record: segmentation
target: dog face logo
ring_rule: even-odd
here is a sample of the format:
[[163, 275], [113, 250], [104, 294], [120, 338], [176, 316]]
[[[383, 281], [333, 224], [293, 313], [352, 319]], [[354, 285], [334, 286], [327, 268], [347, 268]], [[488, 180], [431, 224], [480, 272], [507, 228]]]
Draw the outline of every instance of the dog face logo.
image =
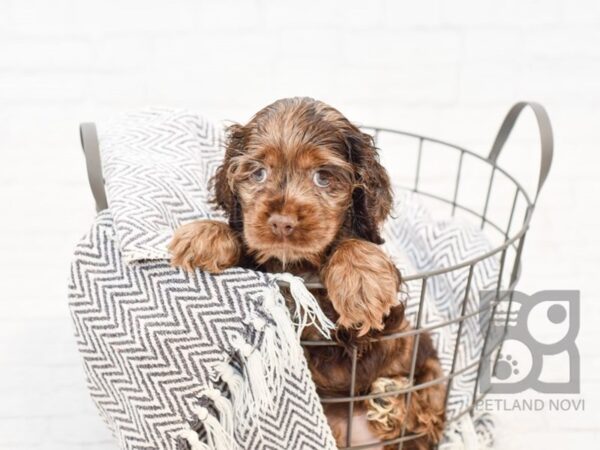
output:
[[[487, 314], [480, 314], [480, 324], [484, 337], [490, 326], [479, 384], [481, 392], [509, 394], [521, 393], [529, 388], [541, 393], [580, 393], [580, 357], [575, 342], [580, 327], [580, 292], [572, 290], [560, 290], [558, 291], [542, 291], [530, 296], [517, 291], [501, 291], [497, 298], [495, 291], [486, 291], [481, 293], [482, 305], [501, 298], [494, 319], [490, 322], [490, 308], [486, 310]], [[505, 328], [504, 342], [499, 352], [489, 351], [503, 337]], [[512, 295], [512, 303], [509, 314], [508, 303]]]

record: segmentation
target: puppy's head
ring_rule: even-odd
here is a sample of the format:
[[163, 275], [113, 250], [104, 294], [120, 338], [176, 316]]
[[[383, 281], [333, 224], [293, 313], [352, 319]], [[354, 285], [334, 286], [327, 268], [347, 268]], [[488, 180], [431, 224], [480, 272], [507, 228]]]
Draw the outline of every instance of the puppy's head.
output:
[[214, 180], [216, 202], [227, 214], [232, 228], [241, 234], [248, 249], [260, 264], [274, 258], [285, 265], [307, 262], [317, 265], [332, 242], [343, 235], [357, 237], [376, 243], [382, 243], [378, 228], [389, 213], [391, 202], [390, 184], [387, 174], [378, 161], [377, 151], [370, 136], [362, 132], [335, 109], [321, 102], [307, 98], [291, 98], [279, 100], [261, 110], [245, 125], [231, 125], [229, 132], [224, 163], [217, 171]]

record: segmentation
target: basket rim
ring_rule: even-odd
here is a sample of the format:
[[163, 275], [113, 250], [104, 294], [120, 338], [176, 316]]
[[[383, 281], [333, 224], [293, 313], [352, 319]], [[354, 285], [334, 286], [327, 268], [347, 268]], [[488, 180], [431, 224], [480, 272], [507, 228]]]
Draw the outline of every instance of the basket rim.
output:
[[[530, 196], [520, 183], [509, 173], [497, 163], [497, 154], [486, 157], [464, 147], [444, 140], [412, 132], [392, 128], [364, 124], [358, 126], [366, 131], [373, 131], [375, 144], [380, 133], [388, 133], [418, 139], [421, 143], [427, 141], [460, 151], [462, 156], [466, 154], [488, 164], [492, 167], [491, 178], [497, 170], [516, 186], [514, 204], [520, 194], [526, 202], [525, 216], [521, 227], [512, 237], [508, 236], [511, 224], [508, 225], [509, 230], [505, 233], [495, 224], [485, 217], [485, 210], [482, 215], [471, 209], [456, 203], [456, 199], [452, 201], [433, 194], [412, 189], [416, 194], [429, 197], [465, 211], [481, 219], [501, 233], [505, 234], [506, 239], [503, 243], [487, 252], [454, 265], [430, 271], [418, 272], [404, 277], [405, 281], [421, 280], [468, 267], [503, 251], [524, 237], [529, 227], [533, 210], [535, 206], [535, 199], [532, 203]], [[96, 203], [97, 212], [107, 207], [102, 177], [102, 169], [99, 158], [99, 152], [98, 137], [95, 124], [91, 121], [80, 124], [80, 136], [88, 171], [88, 177]], [[309, 289], [324, 289], [323, 283], [307, 281], [305, 286]], [[535, 107], [540, 105], [524, 102], [516, 104], [513, 108], [517, 113], [515, 120], [522, 108], [527, 105]], [[488, 188], [488, 197], [485, 209], [489, 200], [490, 188]], [[411, 190], [411, 188], [399, 186], [404, 189]], [[541, 182], [537, 193], [541, 187]]]
[[[361, 125], [360, 129], [371, 130], [375, 133], [374, 139], [377, 140], [378, 134], [382, 132], [411, 137], [418, 140], [431, 142], [452, 148], [488, 164], [492, 167], [492, 171], [498, 171], [508, 178], [516, 187], [515, 195], [522, 195], [526, 203], [526, 211], [522, 226], [511, 237], [507, 237], [503, 243], [482, 254], [453, 265], [429, 271], [419, 272], [403, 277], [403, 281], [425, 280], [428, 278], [468, 267], [502, 252], [512, 246], [525, 235], [529, 227], [535, 205], [526, 191], [520, 183], [494, 160], [487, 158], [464, 147], [438, 139], [415, 133], [384, 127], [380, 127], [369, 125]], [[449, 200], [433, 194], [416, 190], [403, 186], [398, 186], [402, 189], [452, 205], [482, 219], [499, 231], [499, 227], [476, 212], [469, 208], [453, 203]], [[324, 289], [323, 283], [310, 281], [305, 283], [308, 289]]]

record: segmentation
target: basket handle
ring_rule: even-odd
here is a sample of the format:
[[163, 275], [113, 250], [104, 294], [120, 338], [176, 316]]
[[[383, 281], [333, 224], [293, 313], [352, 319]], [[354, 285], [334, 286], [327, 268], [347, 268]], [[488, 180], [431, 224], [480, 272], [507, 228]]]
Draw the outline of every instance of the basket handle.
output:
[[523, 101], [517, 103], [509, 110], [497, 134], [488, 157], [488, 160], [495, 164], [515, 124], [521, 113], [526, 107], [530, 107], [534, 112], [537, 122], [539, 130], [541, 146], [541, 159], [540, 170], [536, 194], [533, 202], [535, 205], [541, 189], [547, 177], [550, 170], [553, 157], [553, 135], [551, 123], [545, 108], [540, 103]]
[[96, 127], [93, 122], [80, 123], [80, 135], [82, 148], [85, 156], [89, 184], [96, 203], [96, 211], [99, 212], [107, 208], [107, 201], [104, 186], [104, 181], [102, 171], [98, 137]]

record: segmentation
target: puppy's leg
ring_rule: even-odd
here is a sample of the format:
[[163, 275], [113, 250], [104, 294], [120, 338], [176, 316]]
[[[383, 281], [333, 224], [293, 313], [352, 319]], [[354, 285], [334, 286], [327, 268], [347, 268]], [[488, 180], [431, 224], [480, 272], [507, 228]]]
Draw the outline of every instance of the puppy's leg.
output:
[[[405, 425], [405, 436], [413, 434], [423, 434], [423, 436], [406, 442], [403, 448], [410, 450], [427, 450], [440, 441], [444, 429], [445, 419], [444, 404], [446, 389], [445, 383], [439, 383], [413, 391], [410, 395], [410, 405], [407, 404], [409, 393], [384, 397], [366, 401], [367, 415], [370, 428], [382, 440], [393, 439], [399, 437]], [[416, 364], [414, 384], [418, 385], [441, 378], [444, 375], [428, 335], [422, 335]], [[388, 378], [379, 378], [372, 384], [371, 393], [387, 392], [409, 387], [408, 378], [405, 374]], [[396, 445], [389, 448], [397, 448]]]
[[[352, 420], [352, 430], [350, 443], [347, 441], [348, 423], [348, 406], [346, 403], [334, 404], [324, 404], [324, 411], [334, 438], [338, 447], [357, 446], [376, 443], [379, 439], [370, 428], [362, 402], [355, 404]], [[376, 446], [374, 445], [369, 447], [370, 450], [383, 450], [383, 446]]]
[[175, 266], [182, 267], [191, 272], [196, 267], [211, 273], [219, 273], [226, 269], [235, 265], [239, 261], [241, 252], [241, 245], [238, 239], [227, 223], [211, 220], [203, 220], [186, 224], [177, 229], [168, 248], [172, 255], [171, 263]]
[[329, 259], [321, 274], [322, 281], [327, 290], [329, 298], [339, 316], [338, 325], [345, 328], [358, 330], [358, 336], [364, 336], [372, 329], [381, 331], [384, 327], [384, 319], [389, 313], [391, 308], [398, 303], [397, 298], [400, 282], [399, 272], [386, 254], [375, 244], [365, 241], [354, 239], [348, 239], [338, 245]]

